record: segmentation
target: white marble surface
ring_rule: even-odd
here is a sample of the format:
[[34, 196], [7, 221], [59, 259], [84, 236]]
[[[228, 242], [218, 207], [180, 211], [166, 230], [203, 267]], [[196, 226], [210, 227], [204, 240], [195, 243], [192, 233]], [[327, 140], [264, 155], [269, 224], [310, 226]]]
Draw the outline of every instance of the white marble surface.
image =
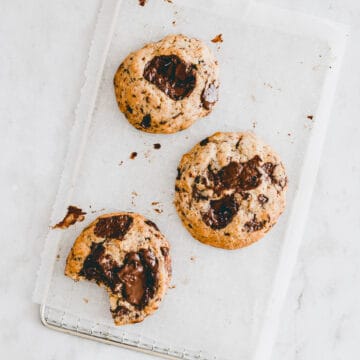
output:
[[[75, 107], [83, 79], [82, 70], [85, 64], [99, 0], [59, 0], [55, 2], [46, 1], [2, 0], [0, 16], [0, 116], [2, 127], [0, 134], [1, 185], [0, 190], [1, 208], [0, 317], [0, 358], [21, 359], [106, 359], [114, 358], [141, 359], [147, 356], [51, 331], [43, 327], [39, 320], [38, 305], [32, 303], [31, 298], [50, 211], [55, 196]], [[269, 0], [268, 3], [299, 10], [345, 23], [352, 26], [319, 174], [308, 222], [308, 226], [282, 316], [281, 326], [273, 356], [273, 360], [360, 359], [360, 319], [360, 240], [360, 216], [356, 204], [360, 197], [360, 140], [359, 120], [360, 106], [360, 2], [356, 0]]]

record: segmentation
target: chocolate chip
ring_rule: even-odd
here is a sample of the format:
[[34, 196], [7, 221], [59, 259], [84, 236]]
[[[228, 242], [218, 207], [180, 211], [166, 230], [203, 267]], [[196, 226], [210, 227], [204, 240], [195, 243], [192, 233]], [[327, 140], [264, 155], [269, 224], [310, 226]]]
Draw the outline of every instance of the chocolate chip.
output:
[[181, 175], [182, 173], [180, 168], [177, 168], [177, 175], [176, 180], [180, 180], [181, 179]]
[[209, 140], [210, 139], [206, 138], [201, 141], [200, 142], [200, 146], [206, 146], [208, 144]]
[[256, 215], [254, 215], [253, 219], [245, 223], [244, 226], [245, 231], [250, 232], [258, 231], [262, 229], [265, 225], [266, 224], [266, 220], [258, 221], [256, 219]]
[[151, 116], [150, 114], [146, 114], [143, 118], [140, 124], [141, 126], [141, 127], [146, 129], [150, 127], [151, 125]]
[[160, 149], [161, 148], [161, 144], [160, 143], [156, 143], [154, 144], [153, 145], [154, 149]]
[[145, 5], [147, 1], [148, 0], [139, 0], [139, 5], [141, 6], [145, 6]]
[[200, 190], [197, 188], [195, 184], [193, 184], [192, 189], [192, 198], [196, 201], [204, 200], [208, 200], [208, 196], [202, 194]]
[[145, 220], [145, 223], [150, 226], [154, 228], [155, 230], [159, 231], [159, 230], [156, 224], [150, 220]]
[[132, 159], [132, 160], [136, 158], [138, 154], [136, 153], [138, 152], [132, 152], [130, 155], [130, 159]]
[[259, 194], [258, 196], [258, 200], [261, 205], [262, 205], [268, 202], [269, 199], [263, 194]]
[[263, 164], [262, 167], [265, 172], [270, 178], [272, 183], [276, 184], [277, 183], [277, 179], [274, 177], [273, 173], [276, 166], [277, 165], [270, 162], [267, 162]]
[[218, 200], [210, 200], [210, 207], [208, 212], [202, 214], [202, 218], [206, 225], [210, 226], [213, 229], [221, 229], [226, 227], [230, 223], [237, 212], [239, 208], [239, 206], [236, 201], [233, 195], [229, 196], [226, 196]]
[[132, 216], [126, 215], [118, 215], [116, 216], [101, 218], [97, 221], [94, 231], [94, 234], [97, 236], [106, 238], [111, 239], [117, 239], [121, 240], [128, 231], [132, 224], [133, 220]]
[[190, 64], [187, 64], [176, 55], [163, 55], [159, 56], [156, 56], [145, 65], [143, 75], [146, 80], [153, 84], [166, 94], [169, 97], [174, 100], [180, 100], [190, 95], [195, 86], [196, 80], [196, 73], [194, 65]]
[[133, 109], [127, 104], [126, 105], [127, 113], [128, 111], [131, 115], [133, 113]]
[[202, 104], [205, 109], [210, 110], [215, 104], [218, 100], [218, 89], [215, 85], [214, 83], [211, 83], [206, 85], [201, 94], [201, 100]]

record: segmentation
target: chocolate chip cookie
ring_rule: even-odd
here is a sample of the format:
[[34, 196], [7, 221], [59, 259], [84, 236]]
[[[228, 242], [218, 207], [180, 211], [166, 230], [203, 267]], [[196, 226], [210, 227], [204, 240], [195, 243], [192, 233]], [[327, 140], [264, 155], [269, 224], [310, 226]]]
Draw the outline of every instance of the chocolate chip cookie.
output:
[[110, 309], [115, 325], [122, 325], [141, 321], [157, 309], [165, 293], [171, 278], [171, 261], [169, 251], [170, 246], [155, 224], [151, 221], [138, 214], [123, 212], [102, 215], [84, 229], [75, 242], [67, 258], [65, 274], [76, 281], [81, 280], [93, 281], [107, 290], [110, 300]]
[[209, 48], [199, 40], [182, 35], [169, 35], [158, 42], [149, 44], [141, 49], [129, 54], [119, 67], [114, 77], [115, 95], [120, 109], [125, 115], [130, 123], [138, 129], [152, 133], [173, 133], [185, 129], [194, 123], [198, 118], [203, 117], [210, 113], [218, 98], [218, 64]]
[[200, 142], [188, 153], [183, 156], [179, 165], [175, 188], [175, 206], [183, 223], [193, 237], [206, 244], [226, 249], [235, 249], [249, 245], [264, 236], [277, 221], [284, 209], [286, 200], [287, 180], [285, 169], [278, 155], [267, 145], [250, 132], [226, 133], [218, 132]]

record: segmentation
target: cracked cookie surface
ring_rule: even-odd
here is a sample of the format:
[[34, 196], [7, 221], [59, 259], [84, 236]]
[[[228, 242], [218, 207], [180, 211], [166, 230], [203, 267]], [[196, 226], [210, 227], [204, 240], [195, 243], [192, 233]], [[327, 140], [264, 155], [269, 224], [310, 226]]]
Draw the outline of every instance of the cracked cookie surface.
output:
[[148, 44], [141, 49], [129, 54], [119, 67], [114, 78], [115, 95], [119, 107], [131, 124], [139, 130], [152, 133], [173, 133], [188, 128], [199, 118], [203, 117], [210, 113], [218, 98], [218, 64], [209, 48], [199, 40], [179, 34], [180, 35], [170, 35], [157, 42]]
[[285, 169], [278, 155], [267, 145], [250, 132], [235, 132], [223, 133], [219, 132], [203, 140], [181, 158], [175, 185], [175, 206], [184, 225], [194, 238], [206, 244], [226, 249], [234, 249], [246, 246], [260, 239], [274, 226], [285, 207], [287, 186], [288, 182]]
[[168, 287], [171, 277], [171, 261], [169, 251], [170, 245], [154, 223], [140, 215], [134, 213], [121, 212], [102, 215], [83, 230], [76, 240], [67, 258], [65, 270], [65, 274], [74, 280], [87, 280], [96, 282], [100, 286], [105, 288], [108, 293], [110, 301], [110, 311], [116, 325], [122, 325], [141, 321], [157, 309]]

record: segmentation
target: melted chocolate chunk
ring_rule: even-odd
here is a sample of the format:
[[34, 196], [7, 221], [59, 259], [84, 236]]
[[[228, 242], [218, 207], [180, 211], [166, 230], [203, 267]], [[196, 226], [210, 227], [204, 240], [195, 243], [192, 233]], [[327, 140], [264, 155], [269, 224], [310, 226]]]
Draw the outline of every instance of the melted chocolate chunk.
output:
[[158, 263], [152, 251], [147, 249], [142, 249], [137, 253], [131, 252], [126, 255], [123, 266], [117, 273], [119, 279], [123, 285], [122, 292], [124, 299], [130, 303], [140, 308], [144, 307], [154, 295], [156, 287]]
[[159, 230], [156, 224], [150, 220], [145, 220], [145, 223], [150, 226], [159, 231]]
[[202, 92], [201, 96], [201, 100], [202, 104], [205, 109], [210, 110], [215, 104], [218, 100], [218, 90], [214, 83], [211, 83], [206, 85]]
[[148, 129], [151, 125], [151, 116], [152, 115], [148, 114], [144, 116], [140, 124], [142, 128]]
[[209, 143], [209, 139], [207, 138], [206, 138], [201, 141], [200, 142], [200, 146], [205, 146]]
[[94, 234], [97, 236], [106, 238], [111, 239], [117, 239], [121, 240], [128, 231], [133, 222], [133, 218], [128, 215], [119, 215], [115, 216], [103, 218], [100, 218], [96, 224], [94, 231]]
[[226, 227], [230, 223], [237, 212], [239, 208], [239, 206], [236, 201], [233, 195], [229, 196], [226, 196], [218, 200], [210, 200], [210, 207], [208, 212], [202, 214], [203, 221], [209, 226], [213, 229], [221, 229]]
[[262, 205], [268, 202], [269, 198], [264, 195], [265, 194], [259, 194], [258, 196], [258, 200], [261, 205]]
[[244, 229], [248, 232], [252, 232], [261, 230], [265, 225], [266, 224], [266, 220], [259, 221], [256, 219], [256, 215], [254, 215], [254, 218], [250, 221], [246, 222], [244, 225]]
[[196, 80], [196, 75], [195, 66], [191, 64], [187, 64], [175, 55], [163, 55], [159, 56], [156, 56], [145, 65], [143, 76], [144, 78], [157, 87], [173, 100], [180, 100], [190, 95], [195, 86]]
[[82, 268], [79, 274], [89, 280], [94, 280], [98, 283], [102, 283], [114, 290], [118, 279], [114, 275], [114, 270], [118, 269], [118, 264], [112, 259], [111, 255], [105, 253], [105, 249], [102, 243], [93, 243], [91, 246], [91, 251], [85, 260]]
[[244, 190], [249, 190], [254, 189], [260, 185], [261, 181], [261, 174], [257, 168], [258, 167], [261, 160], [259, 156], [257, 156], [257, 155], [247, 162], [242, 164], [243, 168], [240, 175], [239, 184], [241, 189]]

